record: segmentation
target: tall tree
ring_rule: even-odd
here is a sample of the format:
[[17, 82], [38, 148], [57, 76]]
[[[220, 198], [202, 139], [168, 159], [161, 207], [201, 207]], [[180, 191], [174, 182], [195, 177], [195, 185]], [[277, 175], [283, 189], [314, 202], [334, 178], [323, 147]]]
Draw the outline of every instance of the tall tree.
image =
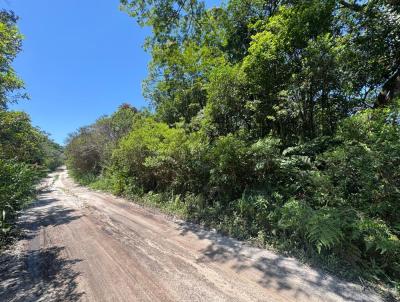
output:
[[338, 1], [344, 29], [346, 32], [347, 42], [353, 51], [348, 66], [356, 81], [361, 82], [354, 84], [359, 86], [363, 92], [368, 93], [375, 99], [374, 106], [378, 107], [387, 105], [400, 94], [400, 1], [396, 0], [371, 0], [367, 1]]
[[16, 25], [18, 19], [13, 12], [2, 10], [0, 13], [0, 109], [5, 109], [8, 103], [16, 102], [21, 97], [26, 97], [28, 96], [20, 91], [25, 87], [23, 81], [17, 76], [15, 71], [12, 66], [12, 63], [21, 49], [22, 36], [19, 31]]

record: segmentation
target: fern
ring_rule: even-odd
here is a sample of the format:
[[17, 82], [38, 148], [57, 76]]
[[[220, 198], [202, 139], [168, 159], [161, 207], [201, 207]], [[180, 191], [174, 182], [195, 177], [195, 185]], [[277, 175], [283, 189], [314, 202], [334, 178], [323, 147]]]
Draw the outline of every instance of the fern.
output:
[[328, 208], [324, 208], [313, 212], [311, 216], [306, 225], [306, 236], [309, 241], [314, 244], [317, 249], [318, 253], [321, 253], [322, 248], [330, 249], [337, 245], [342, 241], [344, 237], [342, 221], [339, 214], [337, 210]]
[[366, 252], [373, 250], [377, 251], [381, 254], [398, 254], [398, 251], [400, 251], [400, 241], [398, 237], [390, 231], [389, 227], [382, 221], [377, 219], [373, 219], [365, 217], [360, 217], [360, 219], [354, 223], [355, 230], [354, 235], [362, 238], [365, 244]]

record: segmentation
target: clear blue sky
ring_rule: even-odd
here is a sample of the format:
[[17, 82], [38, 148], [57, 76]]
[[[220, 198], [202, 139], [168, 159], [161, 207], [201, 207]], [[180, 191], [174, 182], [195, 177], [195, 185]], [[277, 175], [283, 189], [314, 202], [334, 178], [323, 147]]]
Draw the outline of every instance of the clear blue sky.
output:
[[[13, 10], [20, 18], [19, 27], [25, 38], [22, 51], [15, 62], [14, 66], [17, 72], [24, 81], [31, 99], [12, 106], [13, 110], [23, 110], [30, 114], [33, 124], [48, 132], [56, 142], [63, 143], [68, 134], [80, 127], [91, 123], [102, 115], [111, 113], [122, 103], [127, 102], [139, 108], [147, 106], [142, 94], [142, 80], [147, 76], [147, 64], [150, 58], [144, 51], [142, 47], [145, 37], [150, 34], [149, 29], [144, 29], [138, 26], [135, 20], [119, 10], [119, 0], [0, 0], [0, 8]], [[214, 5], [221, 1], [211, 0], [207, 4]]]

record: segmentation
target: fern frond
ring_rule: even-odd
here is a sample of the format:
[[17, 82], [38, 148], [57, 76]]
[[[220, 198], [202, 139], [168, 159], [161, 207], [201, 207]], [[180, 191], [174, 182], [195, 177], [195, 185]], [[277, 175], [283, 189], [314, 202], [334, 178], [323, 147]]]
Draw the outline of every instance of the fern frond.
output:
[[320, 253], [323, 248], [330, 249], [337, 245], [343, 240], [344, 234], [342, 230], [342, 226], [340, 218], [336, 210], [327, 208], [315, 211], [308, 221], [306, 225], [306, 235], [308, 240], [316, 246], [318, 253]]

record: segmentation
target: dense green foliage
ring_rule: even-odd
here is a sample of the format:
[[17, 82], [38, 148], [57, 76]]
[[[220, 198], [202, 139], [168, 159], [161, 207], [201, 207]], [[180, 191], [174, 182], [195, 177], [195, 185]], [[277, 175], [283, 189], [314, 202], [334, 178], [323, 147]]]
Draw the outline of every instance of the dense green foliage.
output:
[[21, 49], [21, 45], [22, 37], [16, 25], [18, 19], [12, 12], [1, 10], [0, 13], [0, 84], [0, 109], [5, 109], [8, 102], [16, 102], [21, 97], [27, 97], [23, 94], [17, 92], [24, 88], [23, 82], [16, 74], [12, 66], [12, 63], [18, 53]]
[[1, 213], [0, 222], [1, 231], [0, 234], [0, 246], [2, 246], [10, 232], [18, 211], [22, 209], [34, 196], [35, 190], [34, 184], [36, 183], [38, 175], [28, 164], [11, 160], [6, 160], [0, 159], [0, 209]]
[[[71, 135], [67, 148], [68, 164], [71, 172], [80, 180], [102, 189], [129, 196], [137, 196], [189, 218], [206, 224], [242, 239], [252, 239], [263, 245], [270, 244], [283, 249], [301, 251], [309, 259], [318, 259], [328, 267], [339, 267], [367, 278], [376, 278], [395, 285], [400, 279], [400, 173], [400, 122], [398, 97], [400, 90], [400, 15], [398, 2], [381, 0], [359, 1], [318, 0], [296, 1], [242, 1], [230, 0], [225, 6], [209, 9], [200, 1], [160, 0], [122, 1], [123, 8], [142, 24], [153, 28], [153, 34], [145, 43], [152, 57], [144, 92], [155, 109], [154, 113], [138, 112], [127, 106], [121, 107], [112, 117], [105, 117]], [[115, 134], [115, 128], [124, 130]]]
[[90, 179], [94, 176], [99, 174], [107, 165], [111, 157], [112, 151], [116, 146], [118, 141], [124, 136], [128, 134], [132, 127], [135, 117], [136, 109], [127, 105], [122, 105], [118, 111], [110, 117], [102, 117], [94, 124], [90, 126], [81, 128], [78, 132], [70, 135], [67, 148], [68, 158], [69, 163], [77, 177]]
[[23, 87], [23, 83], [17, 76], [12, 68], [11, 63], [21, 48], [21, 36], [16, 26], [17, 19], [13, 13], [5, 11], [0, 11], [0, 247], [8, 240], [19, 212], [35, 195], [35, 187], [40, 178], [45, 175], [46, 171], [55, 169], [63, 163], [63, 152], [62, 147], [50, 140], [47, 134], [32, 126], [30, 119], [26, 113], [20, 112], [6, 111], [7, 104], [14, 102], [25, 95], [20, 92]]
[[18, 213], [34, 196], [36, 191], [35, 187], [40, 178], [44, 176], [47, 171], [54, 170], [63, 163], [63, 152], [62, 147], [50, 140], [47, 135], [38, 129], [32, 126], [28, 116], [24, 112], [0, 111], [0, 215], [0, 247], [6, 241], [10, 234]]

